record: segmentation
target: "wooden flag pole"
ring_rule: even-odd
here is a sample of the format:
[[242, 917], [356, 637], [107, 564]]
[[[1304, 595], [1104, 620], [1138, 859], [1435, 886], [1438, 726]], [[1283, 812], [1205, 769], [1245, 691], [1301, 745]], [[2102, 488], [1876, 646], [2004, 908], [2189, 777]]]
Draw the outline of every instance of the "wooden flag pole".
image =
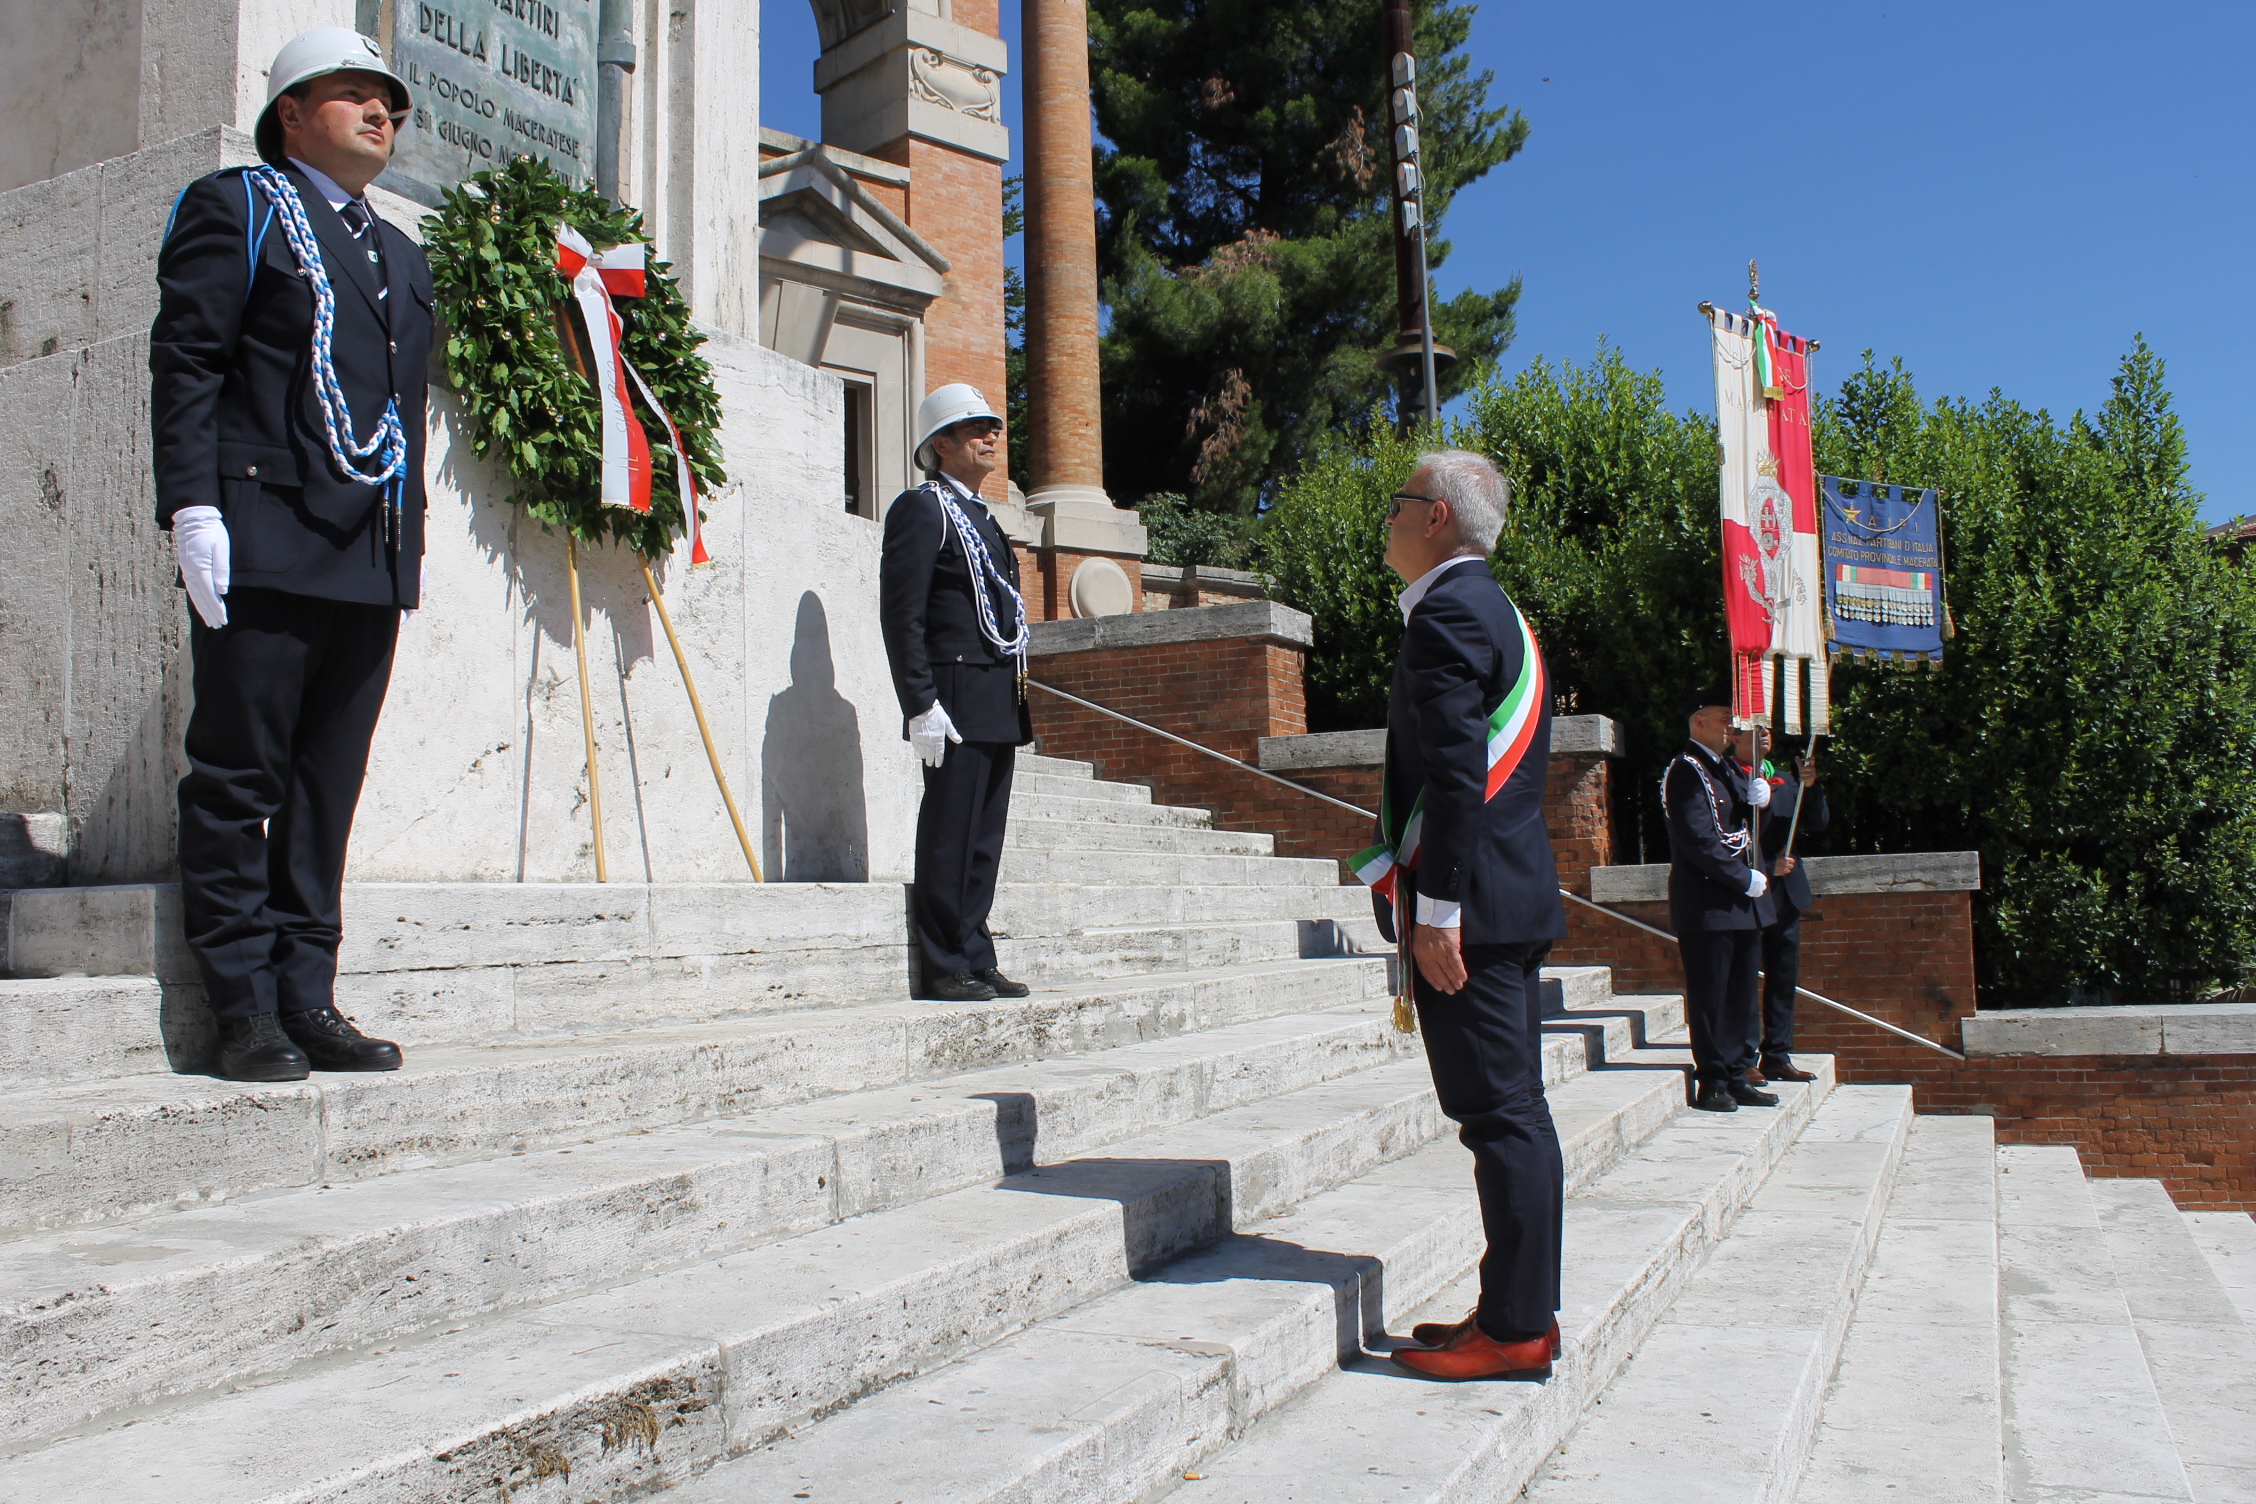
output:
[[576, 558], [576, 538], [567, 531], [567, 556], [571, 603], [574, 619], [574, 645], [577, 664], [593, 831], [593, 852], [597, 882], [608, 882], [602, 803], [583, 628], [580, 584]]
[[756, 882], [765, 882], [737, 804], [733, 797], [687, 660], [657, 586], [647, 556], [638, 556], [650, 596], [679, 667], [712, 770], [745, 857]]

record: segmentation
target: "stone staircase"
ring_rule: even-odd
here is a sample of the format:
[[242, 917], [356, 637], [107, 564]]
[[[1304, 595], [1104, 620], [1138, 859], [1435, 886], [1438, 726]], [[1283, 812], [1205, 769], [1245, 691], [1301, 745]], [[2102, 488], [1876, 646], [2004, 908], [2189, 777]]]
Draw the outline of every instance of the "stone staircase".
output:
[[2240, 1499], [2250, 1486], [2249, 1219], [2181, 1218], [2150, 1183], [2083, 1180], [2071, 1150], [1994, 1147], [1987, 1119], [1914, 1119], [1903, 1087], [1835, 1087], [1828, 1060], [1775, 1111], [1687, 1113], [1678, 1000], [1614, 995], [1601, 968], [1554, 969], [1543, 1063], [1570, 1173], [1564, 1359], [1549, 1384], [1426, 1385], [1371, 1357], [1414, 1320], [1463, 1314], [1481, 1238], [1465, 1153], [1444, 1130], [1414, 1041], [1393, 1031], [1366, 900], [1325, 861], [1293, 860], [1072, 762], [1024, 759], [995, 921], [1005, 968], [1037, 985], [1032, 998], [966, 1006], [907, 1001], [897, 886], [364, 885], [351, 892], [342, 990], [371, 1028], [411, 1040], [403, 1073], [252, 1087], [166, 1070], [196, 1051], [194, 984], [165, 928], [175, 900], [162, 888], [14, 894], [0, 1020], [0, 1499], [135, 1501], [750, 1501], [1507, 1500], [1764, 1499]]

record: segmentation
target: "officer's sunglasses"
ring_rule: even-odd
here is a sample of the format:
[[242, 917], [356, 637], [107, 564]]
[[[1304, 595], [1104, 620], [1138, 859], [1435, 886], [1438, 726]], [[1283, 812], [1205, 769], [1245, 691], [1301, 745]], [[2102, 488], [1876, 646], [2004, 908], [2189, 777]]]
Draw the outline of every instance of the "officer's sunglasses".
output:
[[959, 442], [1000, 433], [1004, 425], [999, 420], [992, 418], [968, 419], [953, 426], [949, 431]]
[[1441, 498], [1404, 492], [1397, 492], [1390, 498], [1386, 516], [1387, 520], [1392, 521], [1400, 515], [1404, 504], [1410, 502], [1430, 504], [1440, 501]]

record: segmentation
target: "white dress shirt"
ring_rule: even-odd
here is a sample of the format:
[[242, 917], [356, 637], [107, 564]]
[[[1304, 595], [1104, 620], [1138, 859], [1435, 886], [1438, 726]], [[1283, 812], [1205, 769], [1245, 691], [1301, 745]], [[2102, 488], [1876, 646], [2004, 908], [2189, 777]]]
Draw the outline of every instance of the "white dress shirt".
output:
[[[1416, 607], [1446, 571], [1468, 563], [1479, 563], [1486, 569], [1485, 559], [1478, 555], [1458, 555], [1447, 560], [1428, 571], [1406, 587], [1397, 600], [1406, 625]], [[1416, 922], [1436, 928], [1461, 928], [1460, 903], [1440, 901], [1421, 893], [1417, 895]]]

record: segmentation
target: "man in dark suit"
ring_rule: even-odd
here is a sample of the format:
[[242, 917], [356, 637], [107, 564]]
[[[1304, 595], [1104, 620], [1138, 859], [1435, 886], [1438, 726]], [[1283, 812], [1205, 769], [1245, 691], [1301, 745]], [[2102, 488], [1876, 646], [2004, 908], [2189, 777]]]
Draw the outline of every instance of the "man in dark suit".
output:
[[1381, 927], [1408, 924], [1417, 1013], [1440, 1105], [1470, 1150], [1487, 1239], [1478, 1309], [1456, 1325], [1423, 1327], [1413, 1335], [1433, 1346], [1395, 1351], [1396, 1364], [1437, 1380], [1547, 1376], [1557, 1351], [1564, 1164], [1543, 1088], [1541, 1064], [1542, 961], [1566, 928], [1542, 806], [1549, 754], [1549, 694], [1540, 651], [1515, 607], [1496, 584], [1486, 560], [1502, 527], [1508, 499], [1503, 479], [1480, 455], [1451, 449], [1427, 455], [1389, 507], [1387, 563], [1407, 583], [1399, 604], [1406, 620], [1390, 697], [1380, 839], [1394, 859], [1393, 902], [1379, 901]]
[[1017, 748], [1033, 740], [1022, 679], [1028, 638], [1016, 559], [1009, 540], [979, 497], [980, 486], [1002, 460], [1002, 420], [975, 389], [961, 384], [939, 387], [920, 404], [915, 458], [929, 480], [897, 497], [885, 515], [880, 582], [880, 619], [907, 737], [926, 766], [916, 839], [912, 918], [924, 997], [955, 1002], [1026, 996], [1030, 989], [1001, 973], [987, 920], [993, 904]]
[[[194, 700], [178, 802], [185, 933], [219, 1025], [218, 1071], [236, 1080], [293, 1080], [319, 1069], [396, 1070], [399, 1048], [364, 1036], [334, 1008], [345, 852], [403, 612], [419, 605], [426, 363], [432, 335], [432, 281], [419, 246], [370, 212], [363, 191], [388, 162], [409, 95], [368, 40], [339, 27], [296, 37], [276, 58], [256, 136], [266, 167], [224, 170], [193, 183], [178, 201], [159, 256], [160, 303], [150, 347], [157, 522], [172, 532], [189, 601]], [[317, 285], [326, 284], [334, 302], [326, 368], [317, 328]]]
[[1761, 930], [1761, 961], [1764, 977], [1762, 1008], [1753, 1026], [1759, 1051], [1757, 1066], [1748, 1079], [1758, 1087], [1772, 1081], [1809, 1081], [1815, 1074], [1795, 1066], [1792, 1055], [1801, 914], [1814, 903], [1808, 877], [1798, 857], [1786, 852], [1787, 837], [1823, 831], [1829, 825], [1830, 807], [1818, 786], [1814, 758], [1795, 758], [1786, 764], [1788, 776], [1774, 774], [1771, 761], [1766, 759], [1763, 770], [1773, 795], [1758, 828], [1764, 868], [1770, 875], [1774, 919]]
[[1764, 781], [1747, 773], [1730, 752], [1731, 726], [1728, 696], [1710, 695], [1689, 707], [1687, 745], [1663, 775], [1662, 800], [1670, 844], [1669, 904], [1685, 976], [1685, 1006], [1695, 1065], [1695, 1107], [1708, 1111], [1735, 1112], [1740, 1105], [1775, 1106], [1778, 1098], [1755, 1087], [1746, 1077], [1754, 1062], [1753, 1029], [1761, 929], [1774, 918], [1767, 875], [1754, 864], [1752, 812], [1768, 804], [1771, 790]]

